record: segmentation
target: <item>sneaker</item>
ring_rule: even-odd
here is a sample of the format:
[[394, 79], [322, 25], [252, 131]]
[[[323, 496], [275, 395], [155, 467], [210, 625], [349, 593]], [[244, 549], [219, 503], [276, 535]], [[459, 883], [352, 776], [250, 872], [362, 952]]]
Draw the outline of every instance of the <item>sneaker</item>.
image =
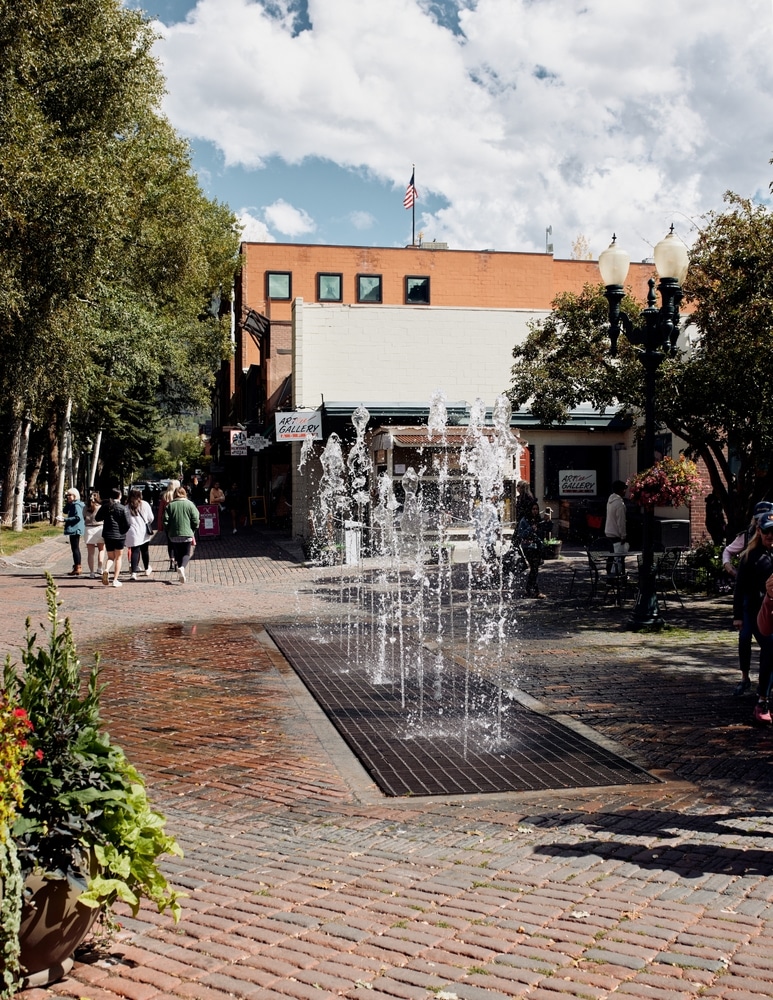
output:
[[773, 722], [767, 701], [759, 701], [754, 709], [753, 718], [755, 722], [769, 724]]
[[131, 581], [138, 581], [139, 578], [138, 573], [131, 573], [130, 578]]
[[737, 684], [732, 693], [734, 697], [740, 697], [747, 693], [750, 689], [751, 683], [749, 678], [744, 678]]
[[148, 566], [145, 571], [145, 576], [150, 576], [153, 572], [153, 568], [150, 566]]
[[185, 569], [181, 566], [178, 570], [178, 579], [181, 584], [184, 584], [186, 581], [186, 576]]
[[113, 580], [112, 586], [115, 587], [120, 587], [123, 585], [121, 581], [117, 578]]
[[235, 528], [232, 530], [232, 534], [236, 534], [237, 533], [237, 529]]
[[108, 586], [109, 584], [109, 573], [107, 569], [104, 569], [101, 574], [102, 580], [103, 585]]
[[90, 574], [90, 578], [92, 579], [96, 579], [98, 575], [95, 571], [91, 571]]

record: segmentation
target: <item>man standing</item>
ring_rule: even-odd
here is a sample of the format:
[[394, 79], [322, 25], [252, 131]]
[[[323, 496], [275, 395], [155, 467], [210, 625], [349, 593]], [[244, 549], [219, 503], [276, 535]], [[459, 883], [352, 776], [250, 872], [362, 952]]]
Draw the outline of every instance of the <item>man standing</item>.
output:
[[626, 509], [624, 499], [627, 484], [618, 480], [612, 483], [612, 492], [607, 501], [605, 526], [604, 530], [606, 538], [613, 547], [613, 551], [618, 558], [614, 559], [610, 558], [607, 562], [607, 572], [611, 574], [616, 572], [624, 576], [624, 554], [627, 550], [626, 538], [627, 534], [626, 523]]

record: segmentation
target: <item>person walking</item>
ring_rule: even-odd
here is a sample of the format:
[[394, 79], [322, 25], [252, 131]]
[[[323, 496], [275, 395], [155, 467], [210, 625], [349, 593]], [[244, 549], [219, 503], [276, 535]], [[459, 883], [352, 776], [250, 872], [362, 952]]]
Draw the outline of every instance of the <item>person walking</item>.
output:
[[528, 482], [524, 480], [519, 480], [516, 487], [517, 496], [515, 507], [515, 521], [516, 525], [520, 522], [522, 518], [529, 516], [533, 505], [536, 501], [535, 496], [531, 493]]
[[626, 508], [624, 498], [627, 486], [623, 481], [617, 480], [612, 483], [612, 491], [607, 501], [604, 531], [606, 538], [616, 557], [607, 559], [607, 575], [617, 573], [620, 577], [625, 577], [625, 553], [628, 549], [627, 540]]
[[543, 546], [540, 532], [543, 521], [538, 504], [535, 500], [528, 514], [524, 515], [519, 522], [517, 528], [516, 539], [522, 550], [529, 566], [529, 573], [526, 583], [526, 596], [545, 600], [546, 595], [540, 591], [538, 580], [539, 567], [543, 561]]
[[226, 498], [225, 494], [220, 486], [220, 483], [216, 481], [213, 485], [209, 492], [209, 505], [217, 505], [221, 511], [224, 509]]
[[107, 587], [110, 583], [109, 577], [111, 565], [113, 569], [113, 587], [121, 587], [122, 583], [119, 578], [123, 553], [129, 525], [126, 509], [121, 502], [122, 492], [120, 488], [113, 488], [109, 501], [100, 507], [95, 516], [96, 521], [103, 523], [103, 535], [106, 551], [106, 560], [102, 574], [102, 583]]
[[149, 540], [152, 535], [153, 511], [148, 502], [144, 500], [141, 491], [133, 488], [129, 493], [127, 508], [127, 517], [129, 524], [125, 542], [126, 546], [131, 549], [130, 564], [130, 580], [136, 582], [139, 577], [139, 567], [141, 559], [147, 577], [153, 572], [149, 557]]
[[[175, 491], [181, 484], [179, 480], [171, 479], [159, 502], [157, 521], [157, 531], [165, 530], [164, 517], [164, 512], [166, 507], [174, 498]], [[177, 566], [174, 560], [174, 555], [172, 546], [167, 535], [167, 549], [169, 560], [169, 571], [177, 570]]]
[[186, 584], [186, 570], [192, 555], [195, 532], [199, 525], [200, 519], [198, 508], [188, 499], [186, 489], [180, 485], [175, 491], [175, 495], [171, 503], [166, 506], [164, 512], [164, 524], [168, 538], [172, 546], [174, 555], [178, 568], [178, 579], [181, 584]]
[[737, 571], [733, 605], [733, 625], [740, 633], [746, 620], [751, 621], [752, 633], [760, 648], [760, 660], [757, 699], [753, 716], [755, 722], [767, 724], [772, 722], [768, 701], [773, 671], [773, 637], [760, 630], [758, 620], [768, 579], [773, 575], [773, 517], [767, 515], [759, 519], [755, 532], [741, 556]]
[[96, 521], [96, 514], [101, 506], [101, 499], [98, 493], [92, 492], [84, 511], [85, 529], [85, 538], [87, 549], [87, 557], [90, 576], [93, 580], [101, 575], [105, 558], [105, 547], [103, 537], [103, 524]]
[[69, 488], [65, 495], [65, 503], [63, 511], [64, 534], [69, 538], [73, 560], [73, 567], [68, 576], [81, 576], [82, 568], [80, 542], [86, 531], [84, 516], [85, 504], [81, 501], [79, 491], [75, 488]]
[[[732, 692], [734, 697], [740, 697], [746, 694], [751, 688], [750, 674], [752, 657], [753, 624], [752, 611], [747, 605], [746, 599], [742, 597], [741, 606], [742, 625], [738, 631], [738, 653], [739, 667], [742, 676]], [[732, 580], [736, 582], [737, 572], [732, 560], [740, 555], [757, 532], [760, 518], [766, 519], [773, 509], [773, 502], [761, 501], [755, 505], [750, 524], [725, 547], [722, 554], [722, 563], [724, 572]]]

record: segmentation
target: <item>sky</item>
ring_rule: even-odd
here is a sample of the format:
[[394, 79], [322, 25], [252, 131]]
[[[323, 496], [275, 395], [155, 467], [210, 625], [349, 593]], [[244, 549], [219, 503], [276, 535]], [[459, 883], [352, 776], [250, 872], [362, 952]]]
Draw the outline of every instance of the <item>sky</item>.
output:
[[544, 252], [551, 243], [556, 257], [599, 255], [614, 233], [633, 260], [647, 259], [671, 224], [689, 246], [710, 211], [721, 211], [726, 190], [770, 204], [773, 148], [773, 0], [673, 0], [665, 5], [646, 0], [147, 0], [125, 0], [153, 17], [159, 36], [155, 49], [168, 83], [163, 111], [192, 145], [194, 167], [205, 194], [229, 205], [240, 218], [247, 240], [399, 247], [412, 241], [412, 213], [401, 204], [415, 163], [415, 233], [425, 241], [445, 241], [452, 248]]

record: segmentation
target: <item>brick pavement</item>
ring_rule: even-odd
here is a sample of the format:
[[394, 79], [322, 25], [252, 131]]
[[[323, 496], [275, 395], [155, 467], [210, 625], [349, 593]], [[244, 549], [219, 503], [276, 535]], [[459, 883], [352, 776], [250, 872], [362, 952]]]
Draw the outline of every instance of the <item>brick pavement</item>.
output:
[[[157, 544], [154, 577], [116, 589], [66, 577], [69, 549], [57, 538], [0, 567], [1, 651], [19, 648], [26, 614], [36, 623], [44, 616], [42, 568], [54, 571], [82, 654], [101, 649], [108, 687], [103, 706], [112, 733], [141, 769], [186, 854], [164, 865], [174, 882], [189, 892], [179, 926], [143, 907], [136, 919], [121, 913], [122, 931], [107, 948], [82, 954], [68, 979], [24, 997], [69, 996], [95, 999], [357, 997], [562, 1000], [614, 996], [663, 1000], [709, 997], [738, 1000], [773, 996], [773, 823], [769, 804], [773, 735], [748, 726], [751, 702], [728, 697], [735, 679], [735, 649], [725, 602], [692, 601], [676, 623], [691, 626], [658, 636], [633, 635], [621, 627], [621, 611], [550, 601], [526, 608], [517, 646], [509, 649], [523, 695], [614, 742], [668, 780], [654, 786], [432, 799], [384, 799], [339, 739], [263, 631], [270, 622], [336, 617], [329, 576], [290, 562], [265, 532], [201, 543], [186, 586], [174, 583]], [[558, 567], [544, 588], [559, 595]]]

